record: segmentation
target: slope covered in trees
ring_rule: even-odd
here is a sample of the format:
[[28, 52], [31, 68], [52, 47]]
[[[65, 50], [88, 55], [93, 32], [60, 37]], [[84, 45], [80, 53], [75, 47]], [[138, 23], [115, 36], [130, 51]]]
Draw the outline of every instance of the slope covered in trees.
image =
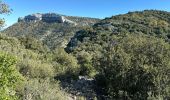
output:
[[[1, 100], [14, 100], [14, 97], [16, 97], [16, 100], [21, 99], [30, 99], [37, 100], [44, 99], [46, 100], [47, 98], [52, 99], [64, 99], [68, 98], [68, 95], [63, 91], [60, 88], [57, 80], [53, 80], [54, 77], [60, 73], [63, 73], [68, 70], [67, 67], [63, 68], [62, 67], [62, 71], [58, 71], [62, 66], [62, 62], [60, 63], [57, 61], [53, 61], [54, 57], [49, 55], [53, 55], [44, 51], [43, 53], [38, 50], [33, 50], [25, 48], [18, 39], [14, 38], [15, 37], [0, 36], [0, 53], [1, 51], [0, 66], [1, 79], [0, 83], [2, 87], [0, 89]], [[38, 46], [43, 47], [43, 45], [39, 44], [38, 45]], [[44, 95], [43, 91], [47, 91]], [[30, 42], [32, 42], [31, 40], [30, 38]], [[61, 67], [58, 66], [60, 65]]]
[[[139, 100], [154, 99], [163, 100], [169, 97], [170, 89], [169, 75], [170, 71], [169, 60], [169, 39], [170, 21], [169, 17], [170, 13], [168, 12], [152, 10], [145, 10], [147, 11], [136, 12], [132, 12], [122, 15], [114, 16], [110, 18], [107, 18], [94, 25], [93, 27], [82, 30], [76, 33], [74, 37], [71, 40], [66, 49], [68, 53], [69, 52], [73, 54], [77, 57], [80, 64], [80, 68], [81, 75], [86, 75], [91, 77], [95, 77], [96, 83], [101, 89], [102, 93], [113, 99], [120, 98], [132, 100], [141, 99]], [[83, 58], [79, 55], [84, 55]], [[89, 58], [90, 61], [85, 59]]]
[[[169, 42], [170, 22], [170, 14], [169, 12], [153, 10], [145, 10], [147, 11], [132, 12], [122, 15], [113, 16], [102, 20], [92, 26], [85, 27], [79, 26], [75, 26], [63, 23], [46, 23], [41, 21], [37, 22], [20, 22], [6, 29], [2, 34], [7, 34], [8, 36], [0, 35], [0, 52], [4, 52], [0, 58], [0, 71], [5, 71], [4, 66], [10, 69], [15, 68], [12, 72], [14, 76], [8, 76], [10, 77], [18, 77], [20, 78], [11, 85], [9, 85], [10, 91], [2, 92], [6, 94], [1, 93], [4, 89], [0, 89], [0, 93], [1, 97], [14, 97], [19, 99], [30, 100], [72, 100], [71, 95], [76, 96], [78, 100], [85, 99], [110, 100], [168, 100], [170, 95], [170, 46]], [[65, 40], [70, 43], [63, 46], [61, 45]], [[2, 78], [5, 82], [10, 83], [9, 79]], [[7, 84], [0, 81], [0, 86], [4, 86]], [[69, 17], [71, 20], [76, 21], [73, 17]], [[19, 86], [14, 84], [20, 81]], [[9, 56], [3, 56], [4, 53]], [[82, 76], [86, 77], [88, 78], [82, 78]], [[8, 37], [10, 36], [16, 36], [14, 37]], [[6, 76], [6, 73], [2, 74]], [[14, 58], [10, 56], [15, 56]], [[72, 89], [68, 88], [72, 87]]]
[[157, 35], [159, 37], [164, 37], [164, 38], [168, 37], [169, 33], [170, 14], [169, 12], [153, 10], [146, 10], [144, 11], [130, 12], [126, 14], [122, 15], [114, 16], [110, 18], [107, 18], [95, 25], [95, 26], [99, 31], [101, 27], [101, 30], [108, 30], [113, 32], [114, 33], [120, 33], [124, 32], [129, 33], [141, 33], [153, 35]]
[[[170, 25], [170, 14], [169, 12], [154, 10], [144, 10], [146, 11], [142, 11], [130, 12], [126, 14], [121, 15], [113, 16], [109, 18], [104, 19], [97, 23], [91, 28], [85, 29], [87, 30], [82, 30], [78, 32], [75, 35], [69, 45], [74, 46], [74, 44], [71, 44], [71, 42], [76, 43], [84, 41], [82, 40], [84, 39], [85, 41], [89, 39], [90, 41], [92, 37], [96, 38], [95, 42], [105, 42], [109, 40], [108, 38], [111, 38], [112, 35], [131, 34], [145, 34], [158, 37], [160, 38], [164, 38], [167, 41], [169, 41]], [[74, 39], [78, 39], [78, 41], [74, 41]], [[90, 36], [90, 40], [89, 38]]]

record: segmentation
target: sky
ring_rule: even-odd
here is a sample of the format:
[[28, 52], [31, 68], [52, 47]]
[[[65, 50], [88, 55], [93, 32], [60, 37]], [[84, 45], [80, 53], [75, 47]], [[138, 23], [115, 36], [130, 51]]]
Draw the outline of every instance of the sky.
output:
[[9, 15], [1, 15], [0, 17], [4, 17], [6, 20], [6, 26], [9, 26], [17, 22], [18, 17], [23, 17], [30, 14], [37, 13], [44, 13], [53, 12], [66, 15], [77, 16], [90, 17], [99, 18], [103, 19], [103, 18], [112, 16], [113, 15], [124, 14], [130, 11], [139, 11], [148, 9], [152, 9], [161, 10], [170, 11], [170, 0], [2, 0], [5, 2], [9, 5], [11, 9], [13, 9], [12, 13]]

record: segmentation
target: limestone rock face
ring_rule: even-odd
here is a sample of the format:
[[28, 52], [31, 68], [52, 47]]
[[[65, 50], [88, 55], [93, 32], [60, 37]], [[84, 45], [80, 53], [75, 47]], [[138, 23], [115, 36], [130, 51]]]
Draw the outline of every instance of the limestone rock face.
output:
[[46, 14], [42, 14], [42, 21], [47, 22], [58, 22], [63, 23], [65, 20], [66, 19], [62, 16], [58, 15], [54, 13], [48, 13]]
[[36, 14], [31, 14], [24, 17], [22, 17], [18, 18], [18, 22], [38, 22], [42, 21], [40, 22], [53, 23], [59, 23], [67, 25], [78, 26], [90, 26], [95, 25], [93, 24], [97, 22], [101, 19], [91, 18], [85, 17], [71, 16], [63, 15], [55, 13], [34, 13]]
[[72, 21], [68, 19], [64, 16], [54, 13], [47, 13], [43, 14], [37, 13], [36, 14], [28, 15], [23, 18], [20, 17], [18, 20], [18, 22], [24, 21], [27, 22], [34, 22], [41, 21], [49, 23], [57, 22], [60, 23], [67, 23], [76, 25], [76, 22]]
[[42, 14], [36, 13], [38, 14], [34, 14], [26, 16], [24, 18], [25, 21], [37, 21], [42, 20]]

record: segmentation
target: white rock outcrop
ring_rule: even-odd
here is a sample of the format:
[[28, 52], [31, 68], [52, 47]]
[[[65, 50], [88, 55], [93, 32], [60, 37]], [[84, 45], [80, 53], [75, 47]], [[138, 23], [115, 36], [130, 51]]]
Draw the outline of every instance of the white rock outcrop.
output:
[[42, 14], [37, 13], [35, 14], [29, 15], [24, 17], [24, 20], [27, 21], [37, 21], [42, 20]]
[[33, 22], [42, 21], [50, 23], [55, 22], [63, 23], [67, 23], [77, 25], [77, 23], [68, 19], [64, 16], [54, 13], [47, 13], [43, 14], [37, 13], [35, 14], [34, 14], [26, 16], [23, 18], [19, 17], [21, 18], [18, 18], [18, 22], [24, 21], [27, 22]]

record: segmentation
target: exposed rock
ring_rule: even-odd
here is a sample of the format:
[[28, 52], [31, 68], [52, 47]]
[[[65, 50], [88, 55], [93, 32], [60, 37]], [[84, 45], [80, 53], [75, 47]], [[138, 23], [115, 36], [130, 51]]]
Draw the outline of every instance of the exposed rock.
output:
[[64, 23], [65, 22], [65, 18], [63, 16], [55, 14], [56, 13], [46, 13], [48, 14], [43, 14], [42, 17], [42, 21], [47, 22], [57, 22]]
[[[81, 97], [81, 96], [85, 98], [85, 100], [93, 100], [96, 96], [96, 94], [94, 90], [95, 84], [94, 85], [94, 80], [93, 78], [89, 78], [86, 76], [79, 76], [79, 79], [77, 80], [73, 80], [70, 82], [65, 81], [61, 81], [61, 84], [62, 88], [73, 96], [76, 97]], [[78, 98], [77, 100], [79, 100]]]
[[23, 18], [19, 17], [21, 18], [18, 18], [18, 22], [24, 21], [27, 22], [34, 22], [41, 21], [49, 23], [57, 22], [60, 23], [65, 23], [70, 24], [77, 25], [77, 23], [68, 19], [64, 16], [54, 13], [47, 13], [43, 14], [37, 13], [36, 14], [28, 15]]
[[24, 18], [25, 21], [37, 21], [42, 20], [42, 14], [38, 13], [36, 14], [34, 14], [26, 16]]
[[77, 25], [77, 23], [73, 21], [66, 19], [65, 18], [65, 23], [76, 25]]
[[86, 41], [88, 40], [85, 40], [89, 38], [87, 37], [82, 36], [82, 31], [77, 31], [79, 32], [76, 32], [72, 38], [70, 40], [66, 48], [64, 49], [68, 52], [73, 51], [77, 46], [80, 42], [82, 42], [79, 38], [79, 37], [84, 38], [81, 40]]

